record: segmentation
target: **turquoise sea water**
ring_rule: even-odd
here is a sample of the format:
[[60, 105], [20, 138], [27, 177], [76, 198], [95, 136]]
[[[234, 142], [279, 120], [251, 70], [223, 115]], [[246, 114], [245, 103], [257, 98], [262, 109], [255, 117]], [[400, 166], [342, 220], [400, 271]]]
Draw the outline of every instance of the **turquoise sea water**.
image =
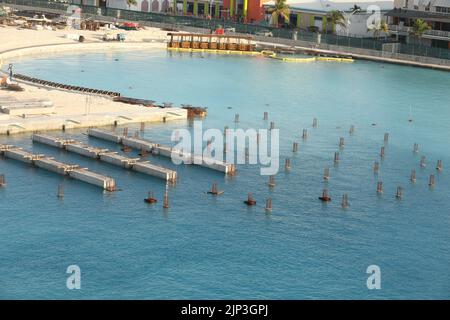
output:
[[[256, 57], [177, 54], [157, 52], [120, 52], [40, 57], [15, 61], [15, 71], [49, 80], [119, 91], [128, 96], [206, 106], [209, 114], [202, 124], [206, 128], [234, 127], [234, 113], [240, 113], [239, 128], [268, 128], [268, 122], [262, 119], [264, 110], [280, 130], [281, 162], [291, 157], [292, 169], [287, 174], [282, 168], [276, 176], [276, 186], [271, 192], [267, 185], [267, 177], [259, 175], [259, 166], [238, 165], [238, 176], [231, 177], [199, 167], [173, 165], [169, 159], [151, 156], [150, 161], [178, 170], [179, 182], [169, 187], [170, 209], [163, 210], [160, 202], [152, 207], [142, 201], [150, 189], [161, 200], [166, 184], [159, 180], [31, 142], [28, 134], [0, 138], [0, 143], [10, 143], [115, 177], [122, 191], [107, 195], [95, 187], [7, 159], [0, 159], [0, 172], [6, 175], [8, 186], [0, 190], [0, 298], [104, 298], [193, 299], [248, 298], [269, 299], [388, 298], [450, 298], [450, 141], [450, 74], [438, 71], [359, 61], [352, 63], [317, 62], [304, 64], [287, 63]], [[145, 138], [168, 144], [173, 129], [190, 127], [186, 121], [146, 125]], [[81, 290], [67, 290], [65, 269], [73, 263], [81, 268]], [[381, 290], [368, 290], [366, 268], [373, 263], [381, 268]], [[85, 130], [73, 130], [63, 135], [121, 152], [118, 146], [85, 136]], [[385, 131], [391, 134], [378, 177], [372, 171], [373, 162], [378, 159]], [[339, 165], [333, 167], [333, 156], [341, 136], [346, 138]], [[215, 199], [205, 194], [215, 180], [226, 193]], [[317, 198], [326, 186], [333, 200], [324, 206]], [[250, 208], [243, 205], [247, 192], [253, 192], [258, 205]], [[350, 208], [343, 210], [339, 205], [343, 193], [349, 193]], [[66, 196], [61, 201], [56, 198], [57, 185], [64, 182]], [[273, 198], [273, 214], [264, 213], [264, 199]], [[394, 196], [397, 185], [404, 187], [404, 198], [398, 201]], [[378, 179], [384, 182], [384, 194], [378, 197], [375, 191]], [[330, 181], [324, 184], [322, 173], [325, 166], [330, 166]], [[414, 167], [417, 171], [417, 183], [409, 183], [409, 173]], [[429, 189], [428, 178], [431, 173], [436, 175], [436, 186]], [[427, 168], [419, 168], [420, 155], [427, 156]], [[293, 140], [301, 143], [297, 155], [291, 152]], [[309, 137], [305, 142], [301, 138], [302, 128], [308, 128]], [[434, 169], [439, 158], [445, 169], [439, 173]], [[414, 142], [419, 143], [419, 154], [411, 152]], [[312, 118], [318, 118], [318, 128], [312, 129]], [[349, 136], [350, 125], [355, 125], [355, 135]], [[140, 128], [138, 124], [130, 127], [130, 133]], [[414, 122], [408, 122], [411, 107]]]

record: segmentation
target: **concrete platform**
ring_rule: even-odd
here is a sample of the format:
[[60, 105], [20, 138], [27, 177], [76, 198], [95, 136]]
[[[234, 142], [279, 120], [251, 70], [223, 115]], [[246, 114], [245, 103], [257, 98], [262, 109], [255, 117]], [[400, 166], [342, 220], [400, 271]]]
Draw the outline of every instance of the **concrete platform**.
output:
[[89, 129], [88, 135], [101, 139], [118, 143], [120, 143], [133, 149], [142, 150], [166, 157], [172, 158], [172, 153], [176, 152], [188, 159], [191, 159], [191, 164], [202, 166], [214, 170], [223, 172], [226, 174], [233, 174], [237, 171], [235, 165], [213, 159], [202, 157], [197, 157], [190, 153], [180, 152], [170, 147], [161, 145], [147, 140], [133, 137], [133, 138], [128, 137], [111, 132], [98, 129]]
[[68, 140], [57, 138], [54, 137], [49, 135], [43, 134], [33, 134], [32, 136], [32, 140], [40, 143], [59, 148], [61, 148], [66, 144], [74, 141], [72, 140]]
[[91, 147], [74, 141], [72, 139], [72, 141], [61, 146], [60, 148], [63, 148], [70, 152], [76, 153], [83, 156], [95, 159], [99, 157], [99, 155], [103, 153], [108, 152], [108, 149], [104, 149]]
[[170, 113], [168, 109], [160, 108], [152, 108], [136, 107], [136, 111], [132, 112], [117, 112], [97, 113], [73, 115], [47, 115], [28, 117], [24, 118], [16, 116], [12, 116], [8, 119], [0, 120], [0, 134], [11, 134], [27, 132], [55, 130], [81, 128], [103, 126], [110, 126], [115, 124], [120, 125], [145, 122], [159, 122], [175, 120], [183, 120], [187, 119], [187, 110], [180, 108], [170, 108]]
[[110, 164], [114, 165], [128, 169], [132, 169], [135, 165], [139, 159], [140, 158], [130, 158], [120, 155], [116, 152], [106, 152], [108, 153], [104, 153], [100, 154], [100, 160]]
[[67, 164], [58, 161], [51, 157], [47, 157], [44, 155], [33, 154], [20, 148], [10, 145], [0, 145], [0, 154], [3, 154], [6, 158], [13, 159], [62, 175], [69, 176], [75, 179], [97, 186], [101, 187], [105, 190], [110, 191], [115, 191], [116, 187], [115, 180], [107, 176], [92, 172], [85, 168], [80, 168], [79, 165]]
[[1, 109], [2, 113], [8, 114], [8, 115], [12, 116], [16, 115], [20, 116], [37, 115], [47, 115], [55, 113], [55, 108], [52, 106], [30, 105], [15, 105], [13, 106], [2, 106]]
[[34, 165], [40, 168], [42, 168], [59, 174], [64, 175], [68, 174], [70, 171], [80, 167], [77, 165], [70, 165], [62, 163], [57, 161], [52, 158], [43, 158], [39, 159], [35, 159], [33, 162]]
[[[54, 147], [67, 150], [65, 151], [76, 153], [89, 158], [95, 159], [127, 169], [133, 170], [141, 173], [149, 175], [169, 181], [176, 181], [177, 176], [177, 172], [157, 165], [152, 164], [147, 161], [139, 162], [140, 158], [131, 158], [121, 155], [116, 152], [110, 152], [108, 149], [96, 148], [90, 146], [70, 139], [63, 139], [43, 134], [33, 134], [32, 137], [33, 142], [39, 142]], [[97, 134], [108, 139], [113, 139], [110, 135], [106, 135], [101, 132]]]
[[114, 191], [116, 188], [115, 180], [112, 178], [106, 177], [102, 175], [92, 172], [86, 169], [75, 169], [68, 172], [69, 176], [78, 180], [83, 181], [90, 184], [101, 187], [105, 190]]
[[10, 107], [19, 106], [19, 107], [24, 106], [36, 106], [34, 105], [45, 106], [49, 107], [53, 106], [53, 102], [49, 100], [37, 99], [17, 99], [14, 97], [7, 97], [3, 98], [0, 98], [0, 108], [6, 107]]
[[147, 152], [152, 152], [152, 150], [158, 146], [157, 144], [152, 142], [132, 137], [121, 137], [121, 141], [118, 142], [120, 142], [125, 146], [132, 148], [132, 149], [143, 150]]
[[33, 164], [33, 161], [41, 159], [43, 157], [42, 155], [38, 155], [32, 154], [20, 148], [11, 147], [9, 148], [8, 148], [3, 151], [2, 152], [5, 157], [8, 158], [20, 161], [25, 163], [32, 164]]
[[171, 181], [173, 182], [177, 180], [177, 172], [169, 169], [166, 169], [162, 167], [152, 164], [148, 162], [136, 162], [132, 167], [133, 170], [141, 173], [148, 174], [153, 176], [158, 177], [167, 181]]
[[88, 135], [94, 137], [104, 140], [112, 142], [119, 143], [122, 141], [122, 136], [116, 134], [112, 132], [109, 132], [102, 130], [91, 128], [88, 131]]

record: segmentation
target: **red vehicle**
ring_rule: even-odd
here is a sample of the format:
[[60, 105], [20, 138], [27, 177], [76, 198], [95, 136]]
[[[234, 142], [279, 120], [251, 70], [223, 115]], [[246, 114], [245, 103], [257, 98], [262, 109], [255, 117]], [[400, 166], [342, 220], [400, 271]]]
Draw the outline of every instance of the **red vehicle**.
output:
[[119, 26], [119, 28], [127, 30], [138, 30], [139, 26], [139, 24], [138, 23], [128, 22], [124, 22], [123, 24]]

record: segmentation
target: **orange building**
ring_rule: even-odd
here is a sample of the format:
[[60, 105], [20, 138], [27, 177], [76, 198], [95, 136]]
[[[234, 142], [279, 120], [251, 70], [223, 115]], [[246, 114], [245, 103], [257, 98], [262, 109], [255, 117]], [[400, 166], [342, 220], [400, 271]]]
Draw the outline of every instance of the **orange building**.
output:
[[229, 17], [235, 19], [243, 17], [245, 22], [255, 22], [260, 21], [264, 19], [264, 9], [263, 4], [271, 0], [223, 0], [223, 16]]

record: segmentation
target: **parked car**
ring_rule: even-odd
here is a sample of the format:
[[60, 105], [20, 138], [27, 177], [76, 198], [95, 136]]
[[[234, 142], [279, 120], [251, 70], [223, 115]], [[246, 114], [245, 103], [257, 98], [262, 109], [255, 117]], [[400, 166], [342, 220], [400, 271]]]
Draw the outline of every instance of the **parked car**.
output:
[[262, 30], [255, 32], [255, 35], [260, 36], [273, 37], [273, 33], [271, 31], [267, 30]]

